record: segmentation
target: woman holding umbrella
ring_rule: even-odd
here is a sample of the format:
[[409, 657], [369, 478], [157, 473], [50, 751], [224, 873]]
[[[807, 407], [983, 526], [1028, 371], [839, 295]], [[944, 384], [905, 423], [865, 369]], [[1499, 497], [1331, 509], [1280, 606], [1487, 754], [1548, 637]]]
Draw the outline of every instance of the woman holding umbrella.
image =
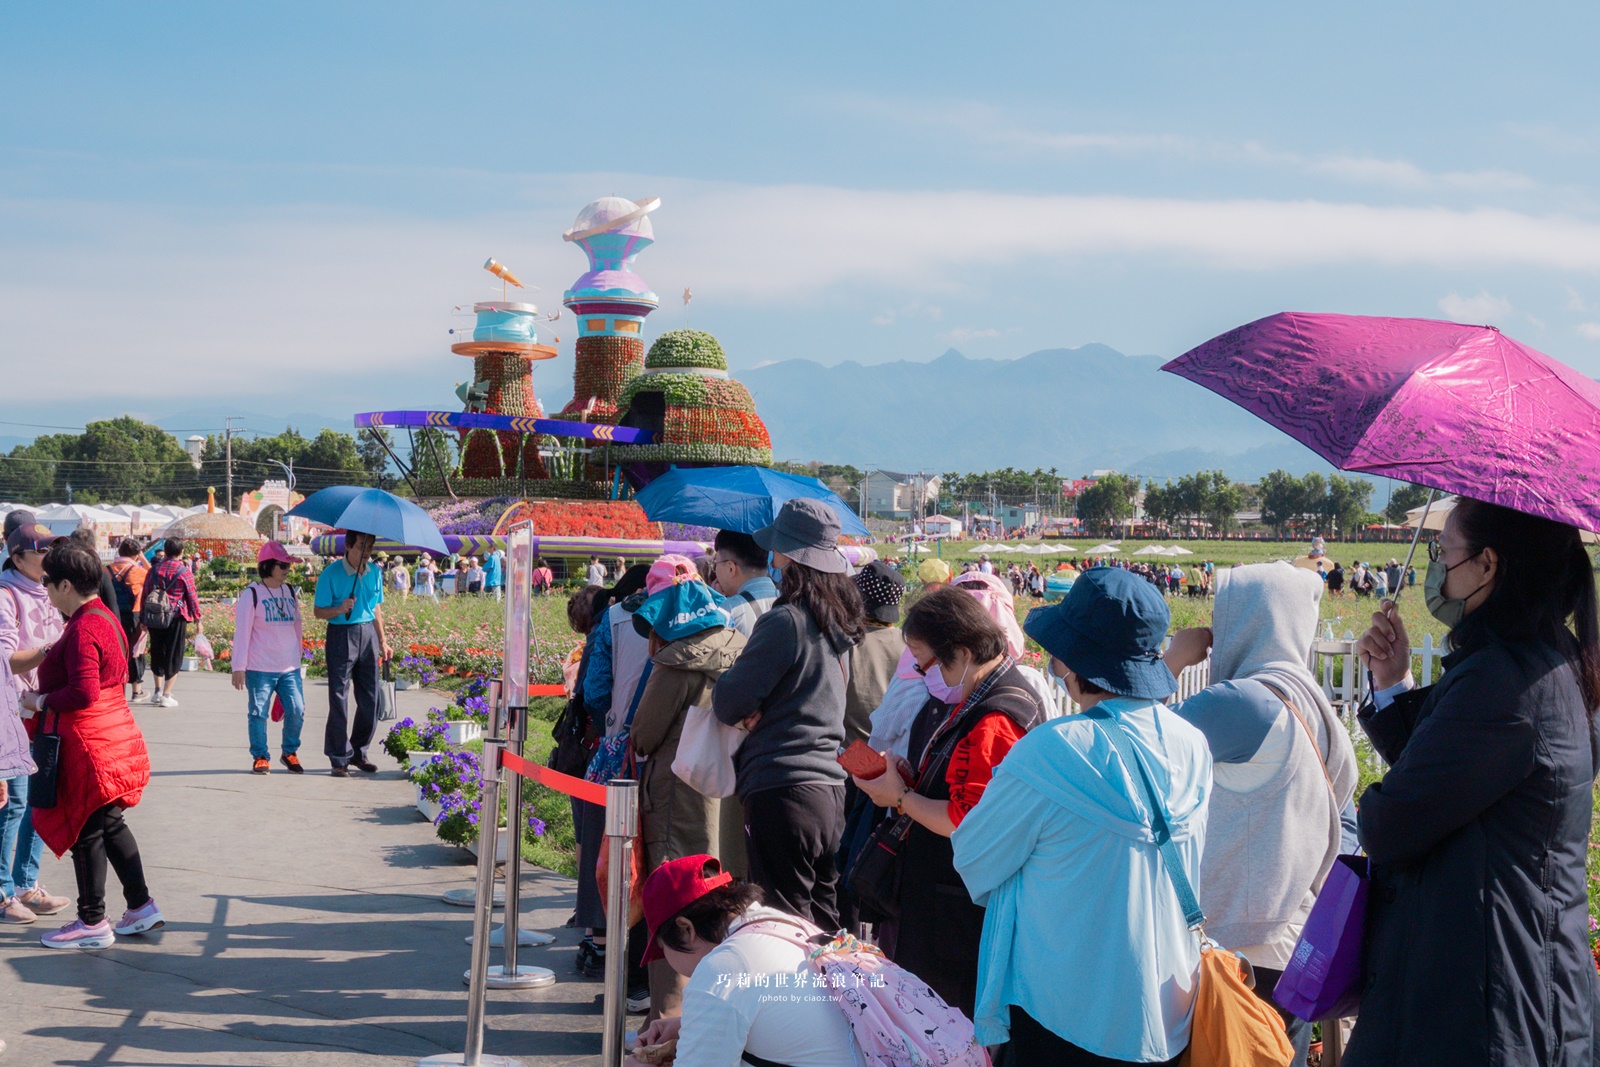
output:
[[1589, 948], [1586, 869], [1595, 769], [1593, 714], [1600, 705], [1600, 638], [1592, 564], [1574, 526], [1463, 498], [1432, 545], [1425, 585], [1429, 611], [1451, 629], [1444, 673], [1438, 684], [1419, 689], [1412, 680], [1409, 636], [1393, 603], [1386, 602], [1356, 646], [1372, 673], [1375, 692], [1359, 720], [1390, 768], [1358, 801], [1359, 837], [1372, 862], [1364, 996], [1347, 1060], [1348, 1065], [1463, 1063], [1577, 1065], [1591, 1063], [1597, 972]]

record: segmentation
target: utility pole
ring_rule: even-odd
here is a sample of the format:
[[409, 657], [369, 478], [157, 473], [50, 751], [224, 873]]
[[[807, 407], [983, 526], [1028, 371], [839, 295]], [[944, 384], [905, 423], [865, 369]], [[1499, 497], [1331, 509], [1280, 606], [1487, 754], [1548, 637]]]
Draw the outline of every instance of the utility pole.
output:
[[231, 416], [225, 418], [225, 466], [226, 470], [225, 485], [225, 512], [232, 515], [233, 483], [233, 474], [231, 445], [233, 433], [232, 421], [243, 418]]

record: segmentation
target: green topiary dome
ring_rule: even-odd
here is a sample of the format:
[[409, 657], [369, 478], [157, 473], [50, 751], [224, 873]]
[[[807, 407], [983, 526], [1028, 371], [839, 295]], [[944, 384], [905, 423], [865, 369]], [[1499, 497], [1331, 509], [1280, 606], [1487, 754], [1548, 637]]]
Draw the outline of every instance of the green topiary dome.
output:
[[644, 363], [645, 369], [693, 368], [727, 372], [728, 364], [724, 350], [714, 336], [704, 330], [680, 329], [664, 333], [651, 345]]

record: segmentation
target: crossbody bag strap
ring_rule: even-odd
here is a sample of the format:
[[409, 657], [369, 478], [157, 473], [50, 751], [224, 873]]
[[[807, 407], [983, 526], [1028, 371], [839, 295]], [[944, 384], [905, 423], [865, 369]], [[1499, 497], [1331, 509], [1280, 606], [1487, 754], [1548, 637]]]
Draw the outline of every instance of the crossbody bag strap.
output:
[[627, 712], [623, 728], [625, 732], [630, 730], [638, 707], [653, 669], [654, 664], [653, 660], [647, 660], [637, 685], [634, 690]]
[[1083, 713], [1099, 724], [1125, 765], [1135, 769], [1151, 814], [1151, 828], [1168, 875], [1174, 887], [1187, 924], [1192, 930], [1203, 927], [1205, 918], [1183, 866], [1182, 859], [1174, 842], [1165, 815], [1147, 771], [1123, 728], [1103, 709], [1095, 707]]
[[1305, 718], [1296, 705], [1285, 692], [1272, 683], [1260, 679], [1256, 679], [1283, 702], [1301, 726], [1318, 757], [1318, 764], [1332, 795], [1337, 803], [1337, 794], [1326, 766], [1326, 758], [1316, 740]]

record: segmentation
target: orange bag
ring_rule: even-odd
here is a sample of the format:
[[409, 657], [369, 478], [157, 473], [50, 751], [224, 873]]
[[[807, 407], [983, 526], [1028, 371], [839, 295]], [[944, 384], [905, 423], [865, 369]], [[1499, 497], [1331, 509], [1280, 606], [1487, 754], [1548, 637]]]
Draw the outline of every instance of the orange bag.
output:
[[1286, 1035], [1284, 1024], [1276, 1010], [1253, 992], [1245, 978], [1246, 961], [1236, 954], [1208, 943], [1202, 947], [1190, 1042], [1180, 1062], [1186, 1067], [1288, 1067], [1294, 1054]]
[[[634, 838], [630, 852], [630, 876], [628, 928], [632, 928], [643, 920], [642, 888], [646, 875], [644, 868], [644, 843], [641, 835]], [[609, 870], [609, 840], [603, 837], [595, 870], [602, 906], [608, 901], [607, 885]]]

